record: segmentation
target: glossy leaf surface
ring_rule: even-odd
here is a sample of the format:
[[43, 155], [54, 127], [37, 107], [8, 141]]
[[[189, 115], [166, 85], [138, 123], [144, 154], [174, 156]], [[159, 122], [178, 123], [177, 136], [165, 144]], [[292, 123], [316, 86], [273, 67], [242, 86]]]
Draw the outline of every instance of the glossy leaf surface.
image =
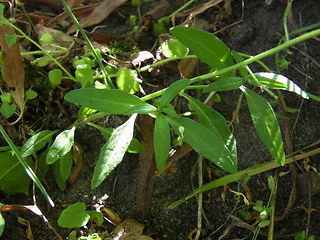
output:
[[155, 107], [147, 103], [135, 96], [123, 91], [116, 89], [96, 89], [92, 88], [90, 89], [80, 89], [74, 90], [68, 93], [65, 97], [67, 101], [90, 108], [94, 109], [111, 114], [120, 114], [127, 115], [134, 114], [130, 109], [136, 107], [134, 113], [146, 114], [156, 111]]
[[22, 147], [20, 151], [22, 157], [26, 157], [31, 155], [35, 153], [46, 145], [52, 138], [52, 136], [58, 131], [55, 131], [43, 130], [30, 138]]
[[128, 69], [123, 68], [119, 70], [117, 74], [117, 80], [116, 78], [117, 85], [119, 89], [130, 93], [130, 94], [134, 94], [135, 92], [139, 91], [139, 87], [140, 85], [139, 83], [134, 76], [134, 74]]
[[194, 150], [204, 157], [208, 159], [225, 171], [232, 173], [237, 171], [237, 164], [234, 160], [233, 155], [228, 148], [224, 142], [214, 133], [204, 126], [191, 119], [182, 117], [178, 118], [171, 118], [167, 117], [168, 121], [175, 131], [177, 133], [182, 137], [185, 142], [192, 146]]
[[160, 107], [166, 107], [174, 98], [177, 94], [186, 88], [191, 82], [189, 79], [182, 79], [180, 80], [179, 80], [170, 85], [163, 94], [160, 99], [159, 102]]
[[260, 138], [265, 145], [272, 156], [277, 163], [283, 165], [285, 160], [285, 156], [283, 148], [283, 143], [280, 131], [279, 125], [274, 112], [270, 104], [264, 98], [248, 89], [244, 87], [240, 87], [246, 98], [252, 119], [256, 130]]
[[46, 157], [46, 160], [47, 164], [51, 164], [60, 159], [66, 154], [69, 152], [74, 142], [74, 137], [75, 127], [74, 127], [70, 130], [66, 130], [60, 133], [56, 138], [54, 142], [49, 149], [49, 151]]
[[167, 161], [168, 155], [170, 148], [171, 139], [170, 136], [170, 128], [167, 120], [164, 115], [160, 114], [156, 117], [155, 124], [153, 138], [154, 145], [155, 159], [158, 170], [161, 172], [164, 170], [165, 165]]
[[69, 228], [78, 228], [83, 226], [86, 225], [90, 218], [90, 217], [85, 210], [86, 210], [86, 207], [84, 203], [76, 203], [71, 205], [62, 212], [58, 220], [58, 223], [60, 227]]
[[96, 166], [94, 172], [91, 184], [91, 189], [98, 187], [103, 181], [111, 172], [122, 160], [126, 151], [132, 140], [133, 136], [134, 123], [137, 115], [133, 114], [125, 123], [114, 130], [111, 136], [108, 141], [101, 149], [100, 155]]
[[187, 47], [202, 61], [206, 63], [214, 70], [218, 70], [233, 65], [233, 62], [230, 50], [225, 44], [212, 34], [202, 30], [191, 27], [187, 28], [182, 26], [178, 26], [170, 30], [171, 34], [175, 37]]

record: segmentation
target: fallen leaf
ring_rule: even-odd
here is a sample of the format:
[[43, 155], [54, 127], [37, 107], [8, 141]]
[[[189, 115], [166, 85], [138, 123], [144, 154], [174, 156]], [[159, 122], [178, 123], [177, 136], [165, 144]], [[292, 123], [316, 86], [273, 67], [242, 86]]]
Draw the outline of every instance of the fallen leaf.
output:
[[75, 164], [74, 165], [72, 168], [70, 175], [68, 179], [68, 182], [71, 184], [75, 183], [81, 171], [83, 164], [83, 154], [80, 150], [78, 146], [75, 144], [73, 144], [73, 155]]
[[146, 115], [140, 115], [140, 122], [142, 137], [141, 143], [145, 147], [145, 151], [139, 155], [139, 169], [137, 191], [137, 202], [139, 210], [141, 214], [142, 218], [144, 218], [148, 215], [149, 211], [150, 201], [155, 180], [155, 173], [156, 167], [154, 153], [153, 142], [154, 120], [150, 116]]
[[63, 6], [60, 0], [23, 0], [23, 1], [26, 6], [33, 7], [37, 7], [35, 8], [41, 7], [39, 8], [44, 7], [48, 8], [48, 7], [56, 11], [62, 10]]
[[0, 26], [0, 44], [2, 51], [3, 64], [5, 75], [5, 81], [17, 105], [20, 109], [22, 115], [24, 108], [24, 85], [25, 73], [20, 52], [19, 44], [20, 43], [16, 42], [9, 47], [5, 39], [5, 35], [14, 35], [16, 34], [13, 28], [8, 25], [4, 24]]
[[68, 0], [66, 1], [69, 7], [72, 8], [81, 6], [84, 0]]
[[101, 207], [103, 208], [101, 210], [105, 212], [108, 216], [108, 220], [110, 220], [110, 221], [113, 225], [117, 226], [121, 224], [121, 220], [118, 214], [117, 214], [110, 209], [105, 207]]
[[194, 75], [194, 70], [198, 63], [198, 58], [188, 58], [180, 60], [178, 67], [179, 72], [182, 78], [187, 78], [185, 79], [192, 78]]
[[26, 235], [27, 233], [27, 239], [30, 240], [34, 240], [33, 234], [32, 232], [31, 225], [29, 221], [20, 217], [18, 217], [18, 222], [23, 225], [27, 226]]
[[[79, 21], [80, 24], [82, 28], [84, 28], [99, 24], [100, 23], [106, 18], [117, 8], [126, 2], [128, 0], [105, 0], [99, 4], [93, 11], [92, 13]], [[77, 29], [76, 25], [72, 25], [68, 30], [68, 33], [74, 33]]]

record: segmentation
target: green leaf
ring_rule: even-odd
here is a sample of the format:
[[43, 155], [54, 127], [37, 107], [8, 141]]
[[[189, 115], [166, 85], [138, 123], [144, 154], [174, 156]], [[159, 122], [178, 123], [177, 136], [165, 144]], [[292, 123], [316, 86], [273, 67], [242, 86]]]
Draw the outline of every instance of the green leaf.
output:
[[[140, 153], [145, 151], [144, 146], [135, 138], [133, 138], [127, 150], [130, 153]], [[102, 134], [107, 141], [108, 141], [112, 134], [114, 130], [113, 128], [105, 128], [95, 124], [91, 123], [90, 122], [90, 126], [92, 126], [96, 128], [101, 131]]]
[[204, 93], [216, 91], [227, 91], [237, 89], [244, 84], [244, 80], [242, 78], [238, 77], [227, 77], [225, 78], [219, 79], [215, 81], [208, 85], [203, 91]]
[[71, 149], [69, 152], [60, 159], [60, 174], [63, 181], [67, 181], [70, 175], [73, 163], [73, 152]]
[[[299, 95], [304, 98], [309, 99], [308, 93], [304, 91], [297, 85], [286, 77], [282, 75], [272, 73], [268, 72], [260, 72], [254, 74], [262, 85], [265, 85], [269, 87], [267, 88], [274, 89], [279, 89], [288, 91], [293, 92]], [[251, 76], [246, 79], [249, 83], [257, 86], [252, 79], [252, 77]]]
[[87, 107], [82, 106], [78, 111], [78, 120], [80, 120], [88, 117], [93, 114], [97, 112], [97, 110], [96, 109], [92, 109]]
[[66, 181], [62, 179], [60, 168], [60, 163], [61, 159], [60, 159], [55, 162], [54, 161], [53, 168], [53, 174], [57, 185], [61, 191], [64, 191], [66, 187]]
[[5, 102], [7, 103], [11, 103], [13, 102], [13, 98], [11, 93], [9, 92], [6, 93], [1, 95], [0, 97], [2, 102], [5, 103]]
[[51, 71], [50, 69], [48, 76], [50, 81], [52, 85], [53, 86], [57, 86], [61, 84], [62, 76], [62, 71], [59, 69], [52, 69]]
[[[2, 236], [5, 226], [5, 220], [2, 215], [0, 211], [0, 238]], [[0, 210], [1, 208], [1, 207], [5, 204], [0, 203]]]
[[[9, 195], [20, 193], [23, 193], [28, 196], [29, 194], [30, 179], [24, 169], [15, 155], [13, 155], [9, 152], [1, 152], [0, 155], [0, 189], [4, 192]], [[33, 165], [32, 159], [25, 159], [29, 165]]]
[[134, 114], [122, 125], [115, 129], [108, 141], [101, 149], [100, 155], [96, 166], [94, 172], [91, 184], [91, 189], [98, 187], [103, 181], [122, 160], [125, 153], [132, 139], [133, 135], [134, 124], [137, 114]]
[[15, 44], [18, 37], [16, 34], [11, 35], [9, 34], [5, 34], [5, 40], [8, 46], [10, 47]]
[[236, 141], [228, 126], [224, 117], [219, 113], [213, 109], [209, 107], [203, 103], [185, 94], [181, 95], [186, 98], [198, 117], [202, 125], [209, 129], [212, 133], [216, 135], [219, 139], [228, 149], [231, 154], [230, 159], [225, 161], [231, 160], [236, 167], [237, 163], [237, 154]]
[[157, 37], [161, 34], [166, 33], [167, 31], [166, 25], [169, 24], [170, 20], [171, 19], [167, 16], [160, 18], [157, 23], [153, 24], [153, 34], [156, 38]]
[[134, 74], [128, 69], [123, 68], [119, 70], [117, 74], [117, 80], [116, 78], [117, 85], [119, 89], [130, 93], [130, 94], [134, 94], [135, 92], [139, 91], [140, 84], [139, 83], [134, 76]]
[[20, 151], [22, 157], [26, 157], [31, 155], [35, 153], [42, 148], [49, 142], [51, 141], [52, 137], [57, 131], [55, 131], [43, 130], [30, 138], [22, 147]]
[[32, 60], [32, 64], [37, 66], [39, 67], [43, 67], [47, 65], [48, 65], [48, 63], [52, 60], [47, 56], [42, 56], [44, 57], [40, 57], [36, 59], [33, 61]]
[[264, 227], [269, 226], [270, 222], [270, 220], [261, 220], [263, 221], [259, 222], [259, 227], [263, 228]]
[[185, 142], [192, 146], [194, 150], [204, 157], [208, 159], [225, 171], [232, 173], [237, 171], [237, 164], [234, 160], [233, 154], [229, 150], [225, 143], [220, 140], [220, 138], [207, 128], [204, 126], [191, 119], [182, 117], [178, 118], [173, 118], [167, 117], [168, 121], [175, 131], [177, 133], [182, 137]]
[[75, 73], [76, 81], [81, 83], [81, 86], [84, 87], [85, 87], [88, 82], [92, 84], [93, 84], [94, 80], [95, 69], [94, 71], [89, 64], [85, 63], [84, 63], [82, 64], [77, 65], [77, 69]]
[[47, 164], [51, 164], [60, 159], [66, 154], [69, 152], [74, 142], [74, 137], [75, 127], [74, 127], [70, 130], [66, 130], [60, 133], [56, 138], [54, 142], [50, 148], [48, 153], [46, 159]]
[[98, 212], [93, 210], [91, 211], [86, 212], [89, 214], [90, 218], [94, 220], [95, 221], [97, 226], [101, 226], [103, 222], [103, 216], [102, 212]]
[[38, 93], [30, 89], [26, 91], [25, 96], [25, 101], [31, 100], [37, 97], [38, 95]]
[[320, 101], [320, 97], [317, 96], [310, 93], [307, 93], [308, 97], [309, 97], [314, 100], [319, 101]]
[[154, 143], [154, 147], [155, 159], [158, 170], [161, 172], [163, 171], [167, 160], [170, 149], [171, 138], [170, 137], [170, 128], [167, 120], [163, 114], [159, 114], [156, 118], [155, 123], [153, 139]]
[[53, 36], [52, 35], [48, 33], [44, 33], [44, 35], [43, 33], [40, 39], [40, 41], [44, 42], [48, 44], [51, 44], [53, 41]]
[[136, 113], [145, 114], [151, 113], [156, 111], [155, 107], [145, 102], [139, 98], [126, 92], [116, 89], [79, 89], [69, 92], [65, 97], [65, 99], [70, 102], [94, 109], [111, 114], [119, 114], [128, 115], [133, 112], [129, 112], [133, 107], [137, 107], [135, 111]]
[[[240, 63], [244, 61], [243, 57], [237, 52], [235, 51], [231, 51], [231, 53], [236, 63]], [[248, 76], [249, 73], [247, 68], [246, 67], [246, 66], [239, 68], [240, 73], [243, 79], [244, 78], [247, 76]]]
[[168, 87], [161, 97], [159, 101], [159, 104], [160, 108], [166, 107], [174, 98], [177, 94], [186, 88], [187, 85], [191, 83], [190, 79], [182, 79], [175, 82]]
[[182, 26], [178, 26], [170, 30], [171, 34], [174, 36], [187, 47], [202, 61], [208, 64], [214, 71], [228, 67], [233, 65], [233, 62], [230, 50], [225, 44], [212, 34], [202, 30], [190, 27], [188, 28]]
[[244, 87], [239, 88], [242, 90], [246, 98], [252, 119], [256, 130], [260, 138], [265, 145], [272, 156], [277, 163], [283, 165], [285, 160], [285, 155], [283, 149], [283, 143], [281, 135], [279, 126], [274, 112], [271, 106], [264, 98], [248, 89]]
[[12, 116], [14, 114], [16, 109], [16, 105], [14, 104], [10, 104], [6, 102], [5, 102], [1, 105], [0, 110], [1, 114], [6, 118], [8, 118]]
[[161, 44], [161, 47], [163, 55], [168, 58], [176, 57], [180, 57], [180, 58], [184, 57], [188, 54], [189, 50], [186, 46], [182, 44], [179, 40], [175, 39], [169, 39], [169, 41]]
[[62, 212], [58, 220], [58, 224], [60, 227], [67, 228], [78, 228], [83, 226], [86, 225], [90, 218], [89, 214], [85, 211], [87, 206], [83, 203], [76, 203], [71, 205]]

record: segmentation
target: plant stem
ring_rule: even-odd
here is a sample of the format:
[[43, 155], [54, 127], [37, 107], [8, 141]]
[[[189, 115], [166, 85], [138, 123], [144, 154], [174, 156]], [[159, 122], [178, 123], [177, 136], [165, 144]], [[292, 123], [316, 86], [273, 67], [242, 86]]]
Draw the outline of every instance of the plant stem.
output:
[[[226, 175], [225, 176], [204, 185], [200, 188], [197, 189], [190, 194], [184, 198], [177, 201], [168, 206], [169, 209], [172, 209], [184, 202], [190, 198], [201, 192], [203, 192], [225, 185], [223, 184], [228, 184], [239, 180], [247, 176], [249, 177], [260, 173], [265, 172], [270, 170], [282, 166], [275, 162], [276, 161], [272, 161], [270, 162], [264, 163], [259, 165], [255, 167], [245, 169], [232, 174]], [[320, 153], [320, 148], [315, 149], [309, 152], [286, 158], [285, 163], [283, 164], [288, 164], [298, 160], [300, 160], [313, 155]]]
[[91, 50], [94, 57], [98, 63], [105, 76], [107, 80], [107, 81], [111, 87], [111, 88], [115, 88], [107, 71], [99, 57], [91, 42], [87, 36], [83, 29], [80, 25], [77, 19], [74, 15], [70, 8], [66, 2], [65, 0], [61, 0], [61, 1], [65, 8], [68, 13], [72, 19], [83, 37]]

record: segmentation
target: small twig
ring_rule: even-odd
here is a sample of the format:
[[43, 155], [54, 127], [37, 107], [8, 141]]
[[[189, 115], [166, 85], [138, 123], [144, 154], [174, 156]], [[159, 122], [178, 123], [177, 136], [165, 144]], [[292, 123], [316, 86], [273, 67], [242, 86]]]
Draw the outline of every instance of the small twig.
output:
[[[198, 195], [198, 215], [197, 230], [195, 238], [195, 240], [198, 240], [200, 236], [202, 228], [202, 203], [203, 195], [204, 194], [200, 193]], [[202, 156], [200, 155], [198, 155], [198, 183], [200, 188], [203, 184], [202, 165]]]

